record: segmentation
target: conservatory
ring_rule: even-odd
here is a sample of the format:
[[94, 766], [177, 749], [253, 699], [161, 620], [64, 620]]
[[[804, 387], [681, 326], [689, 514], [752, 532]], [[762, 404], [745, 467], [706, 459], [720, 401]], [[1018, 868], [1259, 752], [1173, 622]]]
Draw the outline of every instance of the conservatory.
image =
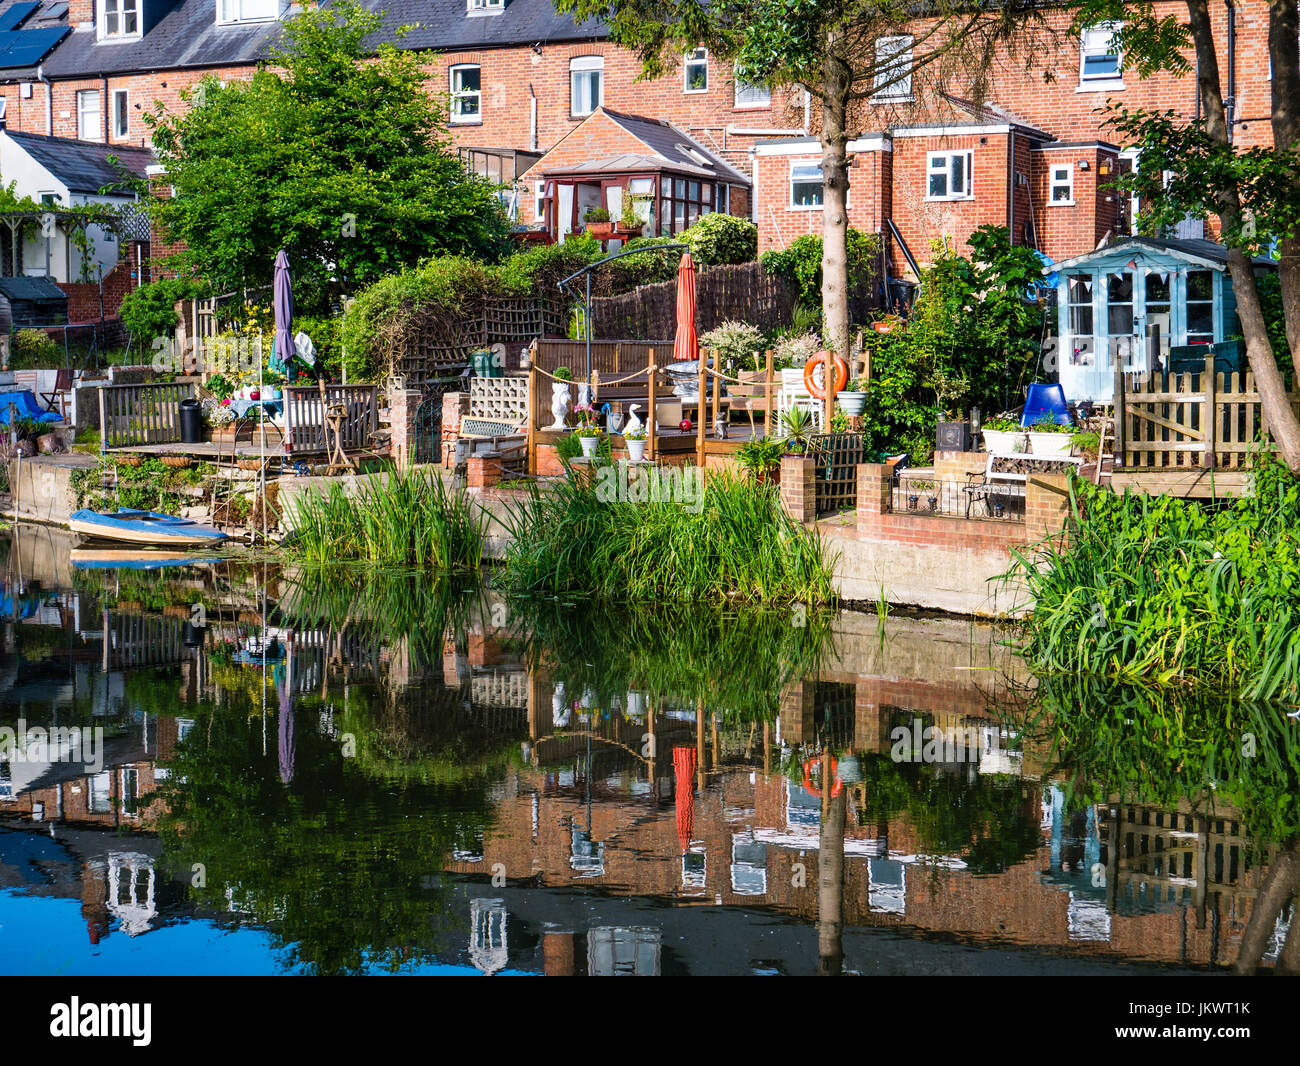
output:
[[[1068, 401], [1110, 402], [1113, 395], [1116, 368], [1135, 375], [1168, 368], [1171, 351], [1197, 346], [1210, 347], [1240, 335], [1225, 247], [1207, 240], [1126, 237], [1045, 269], [1057, 292], [1059, 348], [1059, 379]], [[1276, 266], [1272, 259], [1256, 258], [1256, 272]]]

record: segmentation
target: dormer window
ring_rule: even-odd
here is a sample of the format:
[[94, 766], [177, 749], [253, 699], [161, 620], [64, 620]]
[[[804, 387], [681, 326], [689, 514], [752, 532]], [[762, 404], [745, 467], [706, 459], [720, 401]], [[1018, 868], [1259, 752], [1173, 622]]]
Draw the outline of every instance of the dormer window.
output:
[[504, 0], [467, 0], [467, 11], [469, 15], [494, 15], [503, 12], [505, 4]]
[[279, 17], [281, 9], [281, 0], [217, 0], [218, 19], [219, 23], [243, 23], [275, 20]]
[[99, 22], [101, 39], [121, 39], [140, 37], [139, 7], [141, 0], [99, 0]]

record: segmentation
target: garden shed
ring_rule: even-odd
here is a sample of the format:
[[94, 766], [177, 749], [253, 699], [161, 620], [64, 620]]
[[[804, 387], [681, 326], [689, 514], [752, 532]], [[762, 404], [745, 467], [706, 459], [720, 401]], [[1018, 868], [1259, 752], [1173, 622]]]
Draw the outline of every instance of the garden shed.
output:
[[[1240, 369], [1241, 345], [1230, 343], [1240, 335], [1235, 299], [1227, 266], [1227, 248], [1210, 240], [1124, 237], [1085, 254], [1054, 264], [1043, 271], [1056, 287], [1059, 329], [1059, 380], [1069, 401], [1111, 402], [1116, 368], [1136, 374], [1194, 364], [1202, 366], [1212, 347], [1224, 371]], [[1257, 273], [1276, 268], [1275, 261], [1262, 257], [1255, 260]]]
[[20, 276], [16, 277], [0, 277], [0, 293], [10, 302], [13, 328], [58, 324], [67, 321], [67, 295], [47, 276]]

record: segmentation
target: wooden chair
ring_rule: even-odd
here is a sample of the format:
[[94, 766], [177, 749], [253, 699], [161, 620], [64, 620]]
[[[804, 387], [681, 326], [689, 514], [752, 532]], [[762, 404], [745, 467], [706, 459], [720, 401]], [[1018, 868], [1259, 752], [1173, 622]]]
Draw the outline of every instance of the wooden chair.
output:
[[45, 411], [57, 413], [63, 421], [67, 421], [68, 398], [73, 385], [74, 378], [72, 369], [61, 368], [56, 371], [56, 378], [54, 388], [49, 392], [40, 392], [40, 399], [45, 405]]

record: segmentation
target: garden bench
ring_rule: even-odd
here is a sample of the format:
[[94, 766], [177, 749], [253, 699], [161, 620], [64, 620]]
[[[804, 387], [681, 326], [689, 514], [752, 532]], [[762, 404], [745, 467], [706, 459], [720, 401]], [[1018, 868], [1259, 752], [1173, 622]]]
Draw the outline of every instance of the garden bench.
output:
[[983, 472], [968, 473], [968, 483], [961, 488], [966, 497], [965, 516], [969, 519], [972, 506], [976, 500], [983, 502], [987, 513], [995, 512], [998, 516], [1011, 500], [1023, 499], [1028, 476], [1034, 472], [1051, 472], [1053, 467], [1061, 464], [1080, 465], [1083, 461], [1081, 457], [1059, 455], [1037, 456], [1027, 453], [994, 453], [990, 452]]

